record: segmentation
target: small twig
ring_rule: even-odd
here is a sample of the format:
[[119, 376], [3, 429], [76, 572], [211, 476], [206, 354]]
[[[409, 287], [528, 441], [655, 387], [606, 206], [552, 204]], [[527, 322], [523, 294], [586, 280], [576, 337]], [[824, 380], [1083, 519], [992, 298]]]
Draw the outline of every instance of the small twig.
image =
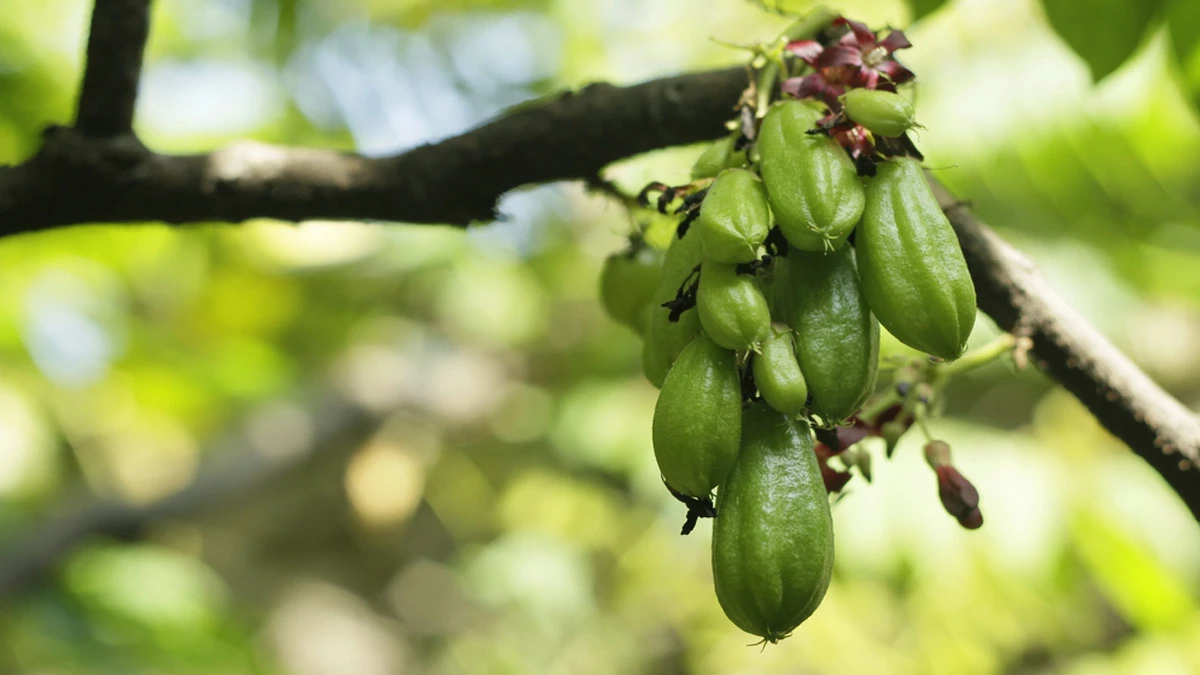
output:
[[149, 31], [150, 0], [95, 0], [88, 41], [86, 62], [74, 128], [84, 134], [96, 137], [111, 137], [130, 133], [136, 101], [145, 45]]

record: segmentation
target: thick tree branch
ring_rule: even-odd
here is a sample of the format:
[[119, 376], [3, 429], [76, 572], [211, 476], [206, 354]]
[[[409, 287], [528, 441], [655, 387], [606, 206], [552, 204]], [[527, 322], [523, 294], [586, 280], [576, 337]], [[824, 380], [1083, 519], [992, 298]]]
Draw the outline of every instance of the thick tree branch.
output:
[[333, 151], [239, 143], [206, 155], [172, 156], [151, 153], [130, 137], [99, 140], [62, 128], [49, 129], [41, 152], [24, 165], [0, 169], [0, 236], [82, 223], [162, 221], [167, 223], [234, 222], [260, 217], [297, 221], [305, 219], [370, 219], [465, 226], [473, 222], [494, 220], [496, 202], [502, 194], [521, 185], [593, 177], [605, 164], [654, 149], [699, 141], [719, 135], [747, 78], [742, 68], [693, 76], [671, 77], [624, 88], [599, 84], [516, 110], [468, 133], [393, 157], [372, 159]]
[[144, 46], [148, 38], [150, 0], [95, 0], [87, 49], [87, 58], [74, 127], [81, 133], [95, 137], [110, 137], [130, 133], [142, 65]]

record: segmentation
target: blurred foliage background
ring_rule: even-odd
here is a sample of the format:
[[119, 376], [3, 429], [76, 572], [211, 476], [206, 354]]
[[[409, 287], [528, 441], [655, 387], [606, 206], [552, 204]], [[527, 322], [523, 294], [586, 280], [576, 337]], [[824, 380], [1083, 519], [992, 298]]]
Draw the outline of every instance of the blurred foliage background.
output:
[[[707, 523], [681, 538], [682, 510], [661, 488], [649, 443], [655, 390], [641, 378], [638, 339], [600, 314], [594, 291], [602, 257], [620, 247], [631, 221], [618, 205], [566, 183], [509, 194], [503, 222], [473, 229], [337, 223], [82, 227], [0, 240], [0, 569], [58, 531], [63, 513], [86, 512], [96, 500], [129, 505], [148, 522], [118, 537], [89, 536], [46, 578], [0, 592], [0, 673], [252, 673], [302, 675], [325, 673], [1200, 673], [1200, 538], [1194, 521], [1161, 481], [1041, 375], [997, 364], [954, 383], [947, 416], [933, 425], [982, 494], [985, 527], [968, 533], [943, 512], [914, 438], [836, 505], [837, 576], [821, 610], [790, 639], [761, 651], [723, 617], [711, 591]], [[1030, 0], [846, 1], [842, 10], [873, 25], [907, 26], [915, 47], [899, 57], [918, 74], [919, 143], [933, 168], [1008, 239], [1030, 254], [1077, 309], [1191, 408], [1200, 404], [1200, 55], [1200, 4], [1182, 2]], [[519, 102], [599, 79], [620, 83], [741, 62], [745, 55], [724, 45], [769, 39], [788, 21], [747, 2], [529, 0], [156, 0], [136, 129], [158, 151], [201, 151], [241, 138], [387, 154], [461, 132]], [[0, 7], [0, 162], [18, 162], [36, 151], [41, 128], [70, 120], [91, 7], [87, 0], [5, 0]], [[633, 190], [652, 179], [682, 183], [699, 147], [658, 152], [614, 166], [611, 176]], [[155, 509], [156, 502], [203, 476], [218, 487], [181, 509]], [[348, 439], [302, 450], [320, 436], [322, 414], [349, 429]], [[371, 414], [339, 420], [327, 397], [355, 402]], [[240, 461], [273, 468], [239, 487]], [[981, 343], [996, 330], [982, 317], [974, 338]]]

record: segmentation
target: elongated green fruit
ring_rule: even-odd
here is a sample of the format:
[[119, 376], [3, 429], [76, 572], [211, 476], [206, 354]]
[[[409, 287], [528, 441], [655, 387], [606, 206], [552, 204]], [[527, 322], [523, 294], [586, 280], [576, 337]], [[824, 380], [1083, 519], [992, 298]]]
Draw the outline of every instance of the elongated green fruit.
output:
[[702, 327], [717, 345], [732, 350], [757, 349], [760, 342], [769, 336], [771, 319], [767, 302], [753, 275], [741, 275], [736, 272], [736, 265], [705, 261], [701, 268], [700, 283], [696, 299], [696, 307]]
[[811, 396], [810, 410], [832, 421], [844, 420], [858, 410], [875, 388], [879, 354], [879, 324], [870, 309], [856, 270], [854, 249], [847, 246], [828, 254], [794, 251], [776, 261], [774, 289], [777, 310], [783, 319], [797, 331], [798, 356]]
[[786, 637], [815, 611], [829, 587], [833, 565], [834, 539], [831, 512], [807, 423], [790, 418], [757, 403], [744, 412], [741, 450], [733, 468], [719, 490], [712, 542], [712, 564], [717, 599], [728, 618], [741, 629], [773, 643]]
[[661, 388], [672, 363], [700, 330], [699, 318], [694, 308], [684, 311], [677, 322], [669, 321], [670, 310], [661, 305], [674, 299], [681, 286], [701, 260], [700, 242], [698, 237], [689, 232], [685, 237], [674, 239], [664, 258], [662, 275], [646, 313], [643, 353], [643, 373], [654, 386]]
[[974, 287], [957, 238], [926, 180], [917, 159], [900, 157], [878, 165], [876, 175], [869, 183], [866, 207], [856, 240], [860, 276], [867, 301], [883, 326], [905, 345], [948, 360], [957, 359], [964, 351], [975, 321], [976, 299]]
[[767, 236], [770, 224], [770, 213], [763, 183], [752, 172], [742, 169], [730, 169], [717, 176], [701, 203], [699, 216], [693, 225], [701, 240], [705, 259], [725, 263], [743, 263], [758, 258], [758, 249]]
[[889, 91], [862, 89], [852, 89], [843, 96], [842, 100], [846, 115], [852, 120], [865, 127], [877, 136], [892, 137], [899, 137], [915, 125], [915, 114], [911, 103], [901, 95]]
[[721, 347], [701, 333], [685, 349], [666, 377], [655, 408], [652, 431], [653, 446], [662, 476], [668, 485], [683, 494], [698, 498], [708, 496], [727, 476], [738, 454], [741, 434], [741, 391], [735, 354]]
[[755, 383], [764, 400], [774, 409], [789, 416], [795, 416], [803, 412], [808, 396], [808, 388], [797, 358], [793, 343], [793, 332], [789, 330], [780, 332], [773, 332], [762, 344], [761, 353], [755, 356], [752, 363], [752, 370]]
[[636, 250], [628, 250], [610, 255], [603, 265], [600, 278], [600, 297], [602, 305], [608, 315], [615, 320], [630, 327], [640, 335], [644, 332], [647, 316], [646, 311], [652, 300], [662, 272], [663, 253], [649, 246], [643, 245]]
[[822, 116], [822, 111], [810, 103], [791, 101], [774, 105], [761, 124], [757, 145], [761, 160], [760, 170], [767, 190], [770, 207], [782, 232], [793, 248], [814, 251], [832, 250], [841, 246], [860, 218], [864, 203], [864, 190], [853, 163], [845, 151], [828, 136], [806, 134]]
[[734, 168], [743, 166], [746, 162], [745, 152], [734, 149], [738, 134], [732, 134], [710, 144], [700, 156], [692, 168], [691, 174], [692, 180], [714, 177], [727, 168]]

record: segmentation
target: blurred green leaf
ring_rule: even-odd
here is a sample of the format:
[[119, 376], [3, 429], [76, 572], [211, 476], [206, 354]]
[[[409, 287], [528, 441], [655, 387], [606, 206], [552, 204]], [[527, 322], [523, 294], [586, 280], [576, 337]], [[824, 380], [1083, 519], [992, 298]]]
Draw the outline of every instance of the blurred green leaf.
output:
[[1158, 0], [1043, 0], [1045, 11], [1051, 25], [1058, 34], [1088, 65], [1094, 79], [1099, 81], [1114, 71], [1137, 49], [1148, 24], [1158, 6]]
[[1193, 0], [1166, 0], [1164, 15], [1172, 42], [1174, 52], [1181, 63], [1186, 64], [1193, 55], [1200, 41], [1200, 5]]
[[946, 3], [946, 0], [909, 0], [912, 21], [915, 22], [936, 11]]

